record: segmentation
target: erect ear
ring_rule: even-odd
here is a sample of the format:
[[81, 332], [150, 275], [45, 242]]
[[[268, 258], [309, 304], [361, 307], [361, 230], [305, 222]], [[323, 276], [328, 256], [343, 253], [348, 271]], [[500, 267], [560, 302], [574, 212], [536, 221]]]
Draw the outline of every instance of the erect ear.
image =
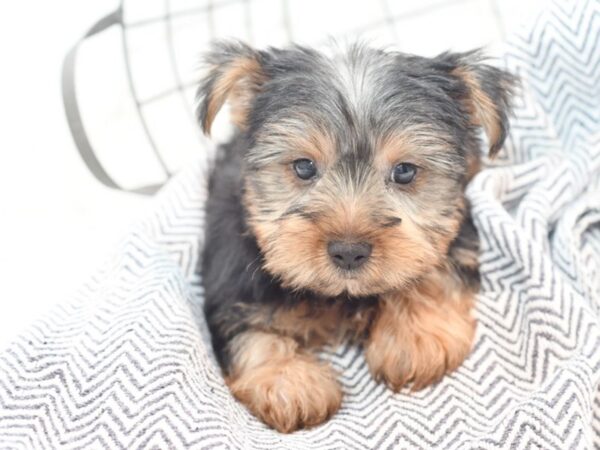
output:
[[473, 125], [482, 127], [487, 136], [489, 144], [489, 157], [495, 156], [502, 147], [509, 130], [509, 117], [511, 106], [511, 99], [517, 84], [517, 78], [508, 72], [483, 63], [485, 58], [479, 50], [463, 53], [445, 53], [438, 56], [435, 61], [440, 64], [444, 70], [462, 82], [463, 88], [455, 93], [469, 115]]
[[204, 60], [208, 67], [208, 72], [198, 90], [197, 96], [199, 103], [197, 113], [205, 134], [210, 135], [211, 126], [216, 115], [226, 101], [230, 103], [232, 121], [241, 128], [245, 128], [247, 118], [254, 97], [266, 80], [262, 65], [264, 55], [241, 42], [220, 42], [213, 45], [211, 51], [205, 55]]

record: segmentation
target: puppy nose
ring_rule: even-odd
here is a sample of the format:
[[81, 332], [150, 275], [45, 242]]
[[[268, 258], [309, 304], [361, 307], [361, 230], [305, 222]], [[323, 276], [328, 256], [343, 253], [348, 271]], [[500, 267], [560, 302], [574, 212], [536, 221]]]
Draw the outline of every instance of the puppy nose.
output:
[[369, 243], [363, 242], [356, 243], [340, 241], [333, 241], [328, 244], [328, 252], [335, 265], [346, 270], [354, 270], [362, 266], [368, 259], [372, 251], [372, 247]]

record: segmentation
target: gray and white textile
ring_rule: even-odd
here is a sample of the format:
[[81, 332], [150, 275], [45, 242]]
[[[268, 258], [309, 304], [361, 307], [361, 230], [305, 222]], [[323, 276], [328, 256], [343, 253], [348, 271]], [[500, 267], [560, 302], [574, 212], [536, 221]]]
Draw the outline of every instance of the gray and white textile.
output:
[[341, 409], [328, 423], [314, 429], [283, 435], [264, 426], [230, 396], [214, 359], [201, 311], [202, 288], [196, 269], [202, 244], [203, 206], [206, 194], [204, 165], [199, 163], [176, 176], [156, 199], [154, 212], [132, 229], [114, 255], [84, 286], [77, 297], [36, 324], [0, 355], [0, 448], [261, 448], [265, 449], [464, 448], [589, 448], [600, 445], [600, 45], [600, 1], [558, 2], [544, 12], [530, 29], [510, 41], [503, 63], [524, 79], [523, 96], [518, 103], [511, 136], [503, 157], [474, 180], [468, 191], [482, 243], [481, 268], [483, 283], [476, 310], [479, 325], [474, 350], [462, 367], [439, 384], [416, 393], [394, 394], [371, 379], [359, 348], [348, 346], [324, 354], [340, 372], [345, 398]]

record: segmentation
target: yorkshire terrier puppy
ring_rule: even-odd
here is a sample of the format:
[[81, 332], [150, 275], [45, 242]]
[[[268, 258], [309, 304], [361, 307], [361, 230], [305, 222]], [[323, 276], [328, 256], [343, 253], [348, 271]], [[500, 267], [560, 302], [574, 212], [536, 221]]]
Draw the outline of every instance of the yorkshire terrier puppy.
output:
[[282, 49], [256, 50], [240, 43], [219, 43], [208, 55], [209, 71], [200, 88], [198, 116], [207, 134], [219, 109], [228, 102], [236, 129], [232, 141], [221, 147], [210, 179], [202, 269], [205, 292], [205, 311], [215, 351], [233, 395], [268, 425], [284, 433], [322, 423], [339, 409], [342, 395], [334, 370], [316, 356], [316, 349], [350, 339], [361, 344], [372, 375], [396, 391], [407, 384], [416, 390], [439, 380], [444, 374], [456, 369], [470, 352], [476, 326], [471, 311], [479, 287], [478, 241], [464, 193], [466, 184], [479, 171], [481, 148], [480, 131], [486, 133], [490, 157], [499, 151], [507, 134], [509, 106], [514, 79], [510, 74], [483, 63], [480, 52], [446, 53], [430, 59], [356, 45], [331, 57], [300, 45]]

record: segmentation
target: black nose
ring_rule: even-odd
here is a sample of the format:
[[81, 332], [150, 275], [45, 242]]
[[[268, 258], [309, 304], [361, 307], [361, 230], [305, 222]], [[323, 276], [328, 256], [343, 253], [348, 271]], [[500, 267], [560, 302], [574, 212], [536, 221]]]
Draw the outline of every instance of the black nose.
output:
[[365, 242], [356, 243], [340, 241], [333, 241], [328, 244], [328, 252], [333, 262], [339, 267], [346, 270], [353, 270], [362, 266], [368, 259], [372, 251], [372, 245]]

